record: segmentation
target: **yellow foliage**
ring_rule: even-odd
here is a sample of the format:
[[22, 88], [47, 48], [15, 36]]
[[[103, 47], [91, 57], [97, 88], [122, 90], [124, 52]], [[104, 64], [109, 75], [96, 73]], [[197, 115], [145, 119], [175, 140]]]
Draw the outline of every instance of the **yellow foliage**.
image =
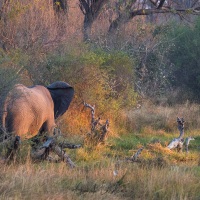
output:
[[148, 144], [147, 148], [151, 151], [157, 153], [159, 153], [163, 155], [172, 155], [174, 152], [165, 147], [163, 147], [160, 143], [157, 143], [153, 144]]
[[141, 157], [146, 160], [151, 159], [153, 159], [155, 156], [152, 152], [146, 149], [144, 149], [141, 154], [142, 154]]
[[101, 160], [103, 155], [103, 152], [102, 152], [104, 148], [102, 145], [103, 149], [102, 148], [98, 149], [100, 148], [88, 148], [88, 147], [77, 149], [76, 156], [76, 160], [79, 161], [85, 161], [89, 162], [90, 161]]
[[148, 135], [155, 135], [155, 132], [157, 131], [154, 130], [152, 126], [146, 126], [141, 130], [141, 134], [145, 136], [144, 137]]

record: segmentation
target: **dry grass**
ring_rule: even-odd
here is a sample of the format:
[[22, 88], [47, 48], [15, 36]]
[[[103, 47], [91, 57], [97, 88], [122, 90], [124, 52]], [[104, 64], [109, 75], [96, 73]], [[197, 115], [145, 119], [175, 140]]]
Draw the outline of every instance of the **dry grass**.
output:
[[34, 164], [28, 160], [25, 164], [8, 165], [1, 165], [0, 178], [1, 178], [0, 187], [0, 199], [95, 199], [93, 198], [102, 199], [198, 199], [200, 196], [200, 184], [199, 180], [200, 172], [198, 168], [194, 169], [187, 167], [175, 166], [159, 168], [155, 167], [142, 167], [137, 164], [132, 164], [122, 163], [117, 167], [118, 175], [114, 176], [113, 172], [115, 170], [116, 165], [112, 162], [106, 164], [101, 160], [98, 165], [92, 165], [85, 167], [78, 167], [75, 169], [70, 169], [63, 164], [58, 164], [40, 163]]
[[191, 104], [187, 101], [185, 104], [173, 106], [174, 107], [164, 106], [156, 106], [148, 102], [146, 102], [138, 109], [136, 109], [133, 111], [126, 112], [129, 120], [130, 127], [132, 130], [143, 131], [148, 126], [156, 130], [162, 129], [169, 132], [176, 130], [177, 130], [177, 125], [176, 118], [179, 117], [183, 117], [185, 120], [185, 130], [191, 130], [198, 129], [200, 126], [200, 106], [197, 104]]
[[[200, 177], [199, 154], [198, 144], [200, 139], [197, 127], [199, 124], [198, 105], [192, 105], [190, 106], [184, 105], [172, 108], [162, 107], [144, 107], [131, 113], [131, 123], [137, 121], [141, 127], [139, 132], [129, 134], [125, 133], [109, 139], [105, 145], [99, 145], [94, 147], [88, 146], [75, 150], [71, 150], [67, 151], [72, 159], [77, 165], [76, 169], [71, 169], [63, 163], [49, 163], [45, 162], [33, 163], [25, 152], [26, 147], [21, 149], [21, 158], [17, 163], [8, 165], [0, 164], [0, 199], [103, 199], [173, 199], [200, 199]], [[179, 134], [176, 125], [176, 119], [177, 113], [182, 115], [187, 121], [186, 125], [191, 127], [186, 130], [186, 135], [190, 135], [195, 136], [195, 140], [191, 142], [188, 154], [184, 151], [180, 153], [175, 151], [171, 151], [166, 148], [168, 142], [177, 135]], [[128, 163], [125, 158], [134, 154], [141, 145], [145, 147], [139, 158], [140, 162], [132, 163]], [[77, 134], [66, 134], [68, 141], [75, 142], [80, 142], [85, 138]], [[161, 119], [160, 124], [167, 124], [171, 131], [167, 133], [162, 125], [155, 125], [155, 119]], [[191, 126], [188, 119], [197, 121]], [[151, 118], [153, 112], [156, 117]], [[85, 118], [80, 124], [84, 124]]]

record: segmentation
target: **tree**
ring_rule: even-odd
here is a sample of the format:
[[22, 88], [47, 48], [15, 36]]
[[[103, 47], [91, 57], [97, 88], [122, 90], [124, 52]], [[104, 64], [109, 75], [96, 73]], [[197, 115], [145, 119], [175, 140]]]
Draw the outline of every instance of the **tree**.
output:
[[118, 0], [116, 3], [117, 18], [112, 21], [109, 28], [109, 33], [113, 32], [120, 27], [121, 24], [129, 22], [132, 19], [137, 16], [142, 15], [150, 15], [158, 13], [164, 14], [165, 13], [170, 13], [179, 15], [180, 17], [184, 17], [183, 13], [184, 14], [187, 14], [200, 15], [200, 4], [198, 0], [190, 0], [192, 1], [186, 0], [182, 0], [184, 1], [178, 0], [168, 0], [170, 1], [164, 0], [159, 0], [161, 1], [155, 0], [145, 0], [141, 1], [137, 0], [123, 0], [125, 1]]
[[108, 8], [118, 16], [113, 20], [109, 20], [110, 24], [108, 32], [110, 34], [114, 33], [118, 29], [119, 29], [121, 25], [126, 23], [133, 19], [134, 17], [139, 16], [146, 16], [156, 14], [164, 14], [169, 13], [177, 15], [184, 19], [186, 15], [200, 15], [200, 2], [197, 0], [160, 0], [162, 1], [156, 0], [116, 0], [112, 1], [104, 0], [79, 0], [79, 6], [81, 10], [84, 15], [83, 34], [84, 41], [86, 41], [90, 38], [92, 25], [99, 15], [103, 10], [104, 5], [108, 5]]
[[165, 33], [168, 43], [171, 47], [168, 53], [167, 58], [171, 62], [172, 70], [172, 75], [173, 79], [170, 80], [174, 87], [174, 88], [178, 88], [184, 91], [185, 95], [181, 94], [179, 100], [184, 99], [184, 95], [188, 99], [192, 101], [200, 101], [200, 56], [199, 58], [200, 50], [199, 48], [200, 44], [200, 17], [195, 22], [193, 27], [189, 26], [182, 26], [184, 25], [179, 26], [176, 24], [171, 24], [173, 25], [167, 29], [169, 30]]
[[[67, 0], [61, 0], [41, 1], [35, 0], [29, 1], [17, 0], [1, 0], [0, 3], [0, 46], [4, 51], [8, 51], [11, 49], [31, 49], [38, 48], [38, 46], [46, 48], [48, 46], [53, 46], [57, 44], [65, 37], [66, 25], [66, 16], [64, 15], [67, 11]], [[58, 13], [57, 17], [54, 16]]]
[[93, 23], [99, 15], [101, 11], [103, 6], [109, 1], [107, 0], [79, 0], [79, 6], [81, 10], [84, 15], [83, 33], [84, 42], [85, 41], [87, 41], [90, 37], [92, 25]]
[[6, 10], [9, 4], [9, 0], [2, 0], [4, 1], [0, 1], [0, 20], [1, 20], [4, 14], [4, 13]]

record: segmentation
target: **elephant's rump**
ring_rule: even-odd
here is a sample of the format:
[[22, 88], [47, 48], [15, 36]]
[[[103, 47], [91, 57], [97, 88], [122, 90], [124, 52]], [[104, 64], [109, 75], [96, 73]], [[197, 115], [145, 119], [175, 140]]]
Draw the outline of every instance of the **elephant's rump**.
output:
[[24, 86], [20, 85], [14, 89], [10, 95], [7, 100], [6, 111], [5, 125], [8, 132], [13, 132], [23, 138], [28, 138], [32, 137], [37, 134], [44, 124], [48, 121], [54, 121], [53, 102], [48, 91], [45, 87], [41, 86], [37, 86], [33, 88], [27, 88]]

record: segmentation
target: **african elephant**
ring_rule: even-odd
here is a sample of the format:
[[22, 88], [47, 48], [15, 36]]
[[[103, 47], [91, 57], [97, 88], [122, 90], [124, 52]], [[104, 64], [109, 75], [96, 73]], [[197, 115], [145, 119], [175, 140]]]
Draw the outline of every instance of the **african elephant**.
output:
[[56, 125], [54, 120], [56, 119], [64, 114], [68, 108], [73, 97], [74, 93], [74, 89], [67, 82], [58, 81], [53, 83], [46, 87], [40, 85], [36, 85], [31, 87], [27, 87], [21, 84], [16, 84], [12, 90], [9, 93], [5, 101], [2, 119], [2, 130], [7, 133], [11, 133], [11, 135], [16, 137], [14, 142], [17, 142], [18, 139], [22, 140], [31, 138], [35, 136], [39, 133], [47, 132], [49, 135], [53, 135], [53, 132]]

